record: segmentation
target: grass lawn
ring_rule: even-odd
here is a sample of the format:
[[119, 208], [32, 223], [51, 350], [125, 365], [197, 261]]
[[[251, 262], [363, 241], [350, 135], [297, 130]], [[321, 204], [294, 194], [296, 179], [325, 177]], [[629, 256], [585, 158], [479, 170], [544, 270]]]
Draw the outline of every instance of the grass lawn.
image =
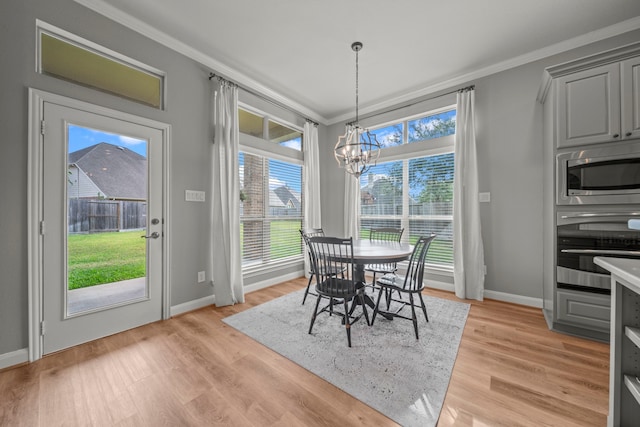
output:
[[[269, 259], [274, 260], [302, 254], [302, 240], [299, 231], [301, 224], [301, 220], [274, 220], [269, 223], [270, 229], [270, 234]], [[241, 242], [244, 242], [244, 222], [240, 223], [240, 234]], [[242, 254], [244, 257], [244, 247], [242, 244], [241, 249]]]
[[139, 231], [97, 233], [89, 234], [68, 234], [68, 290], [125, 280], [146, 276], [146, 241], [140, 237], [145, 232]]

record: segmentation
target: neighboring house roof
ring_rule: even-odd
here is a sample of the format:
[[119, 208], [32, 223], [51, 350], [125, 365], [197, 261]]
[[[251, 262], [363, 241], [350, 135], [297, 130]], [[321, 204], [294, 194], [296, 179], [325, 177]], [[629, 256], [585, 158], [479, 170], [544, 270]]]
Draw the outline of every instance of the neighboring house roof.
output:
[[74, 164], [86, 174], [104, 194], [104, 198], [117, 199], [127, 199], [142, 200], [146, 199], [147, 187], [147, 158], [126, 148], [103, 142], [97, 144], [69, 154], [68, 158], [69, 164]]
[[[296, 192], [286, 186], [281, 186], [272, 190], [273, 194], [275, 194], [280, 202], [282, 206], [293, 208], [300, 208], [301, 205], [300, 200], [300, 195]], [[270, 206], [277, 206], [277, 204], [272, 204], [272, 200], [270, 200]]]
[[299, 209], [301, 206], [301, 195], [297, 192], [289, 188], [285, 185], [275, 188], [269, 190], [269, 207], [281, 207], [294, 208]]

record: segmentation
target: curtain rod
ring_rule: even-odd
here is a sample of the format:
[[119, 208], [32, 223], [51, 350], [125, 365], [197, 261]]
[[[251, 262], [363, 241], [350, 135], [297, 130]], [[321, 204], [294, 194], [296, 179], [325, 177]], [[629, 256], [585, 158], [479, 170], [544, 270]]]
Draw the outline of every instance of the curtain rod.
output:
[[[366, 119], [392, 112], [405, 108], [413, 106], [423, 102], [432, 100], [436, 99], [456, 93], [460, 93], [476, 89], [474, 84], [469, 86], [447, 92], [430, 98], [425, 98], [414, 101], [407, 104], [402, 104], [396, 107], [389, 109], [360, 117]], [[345, 125], [350, 125], [355, 124], [355, 122], [349, 122]]]
[[[216, 78], [223, 81], [232, 83], [249, 93], [277, 106], [293, 113], [303, 118], [308, 122], [317, 127], [318, 123], [302, 114], [296, 110], [284, 104], [269, 98], [257, 92], [239, 85], [236, 83], [220, 75], [210, 72], [209, 76], [209, 80]], [[435, 99], [456, 93], [460, 93], [476, 89], [474, 84], [469, 86], [454, 90], [429, 98], [421, 99], [407, 104], [403, 104], [393, 108], [361, 117], [362, 118], [366, 119], [402, 109], [427, 101]], [[348, 122], [346, 125], [354, 124], [356, 122]]]
[[280, 108], [282, 108], [295, 114], [317, 127], [318, 123], [296, 110], [282, 103], [267, 97], [264, 95], [255, 91], [242, 86], [237, 83], [217, 74], [210, 72], [208, 79], [211, 80], [216, 77], [220, 81], [231, 83], [235, 85], [245, 91]]

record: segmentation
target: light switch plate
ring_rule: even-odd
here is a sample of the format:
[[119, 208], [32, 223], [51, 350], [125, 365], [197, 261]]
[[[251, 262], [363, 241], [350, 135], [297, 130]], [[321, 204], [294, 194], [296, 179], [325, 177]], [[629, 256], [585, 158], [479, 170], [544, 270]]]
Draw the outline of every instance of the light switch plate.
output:
[[490, 202], [490, 192], [480, 192], [479, 195], [479, 202], [483, 202], [485, 203]]
[[185, 190], [185, 200], [187, 201], [204, 202], [205, 200], [205, 192], [203, 191], [189, 190]]

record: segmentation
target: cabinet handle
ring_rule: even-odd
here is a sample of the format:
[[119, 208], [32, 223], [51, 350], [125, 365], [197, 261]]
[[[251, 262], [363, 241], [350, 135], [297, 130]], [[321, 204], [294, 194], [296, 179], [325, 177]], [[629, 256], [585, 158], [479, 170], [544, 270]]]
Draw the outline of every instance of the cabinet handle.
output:
[[613, 138], [618, 138], [619, 136], [619, 134], [615, 134], [614, 133]]
[[632, 132], [627, 132], [626, 135], [626, 137], [628, 137], [632, 135]]

